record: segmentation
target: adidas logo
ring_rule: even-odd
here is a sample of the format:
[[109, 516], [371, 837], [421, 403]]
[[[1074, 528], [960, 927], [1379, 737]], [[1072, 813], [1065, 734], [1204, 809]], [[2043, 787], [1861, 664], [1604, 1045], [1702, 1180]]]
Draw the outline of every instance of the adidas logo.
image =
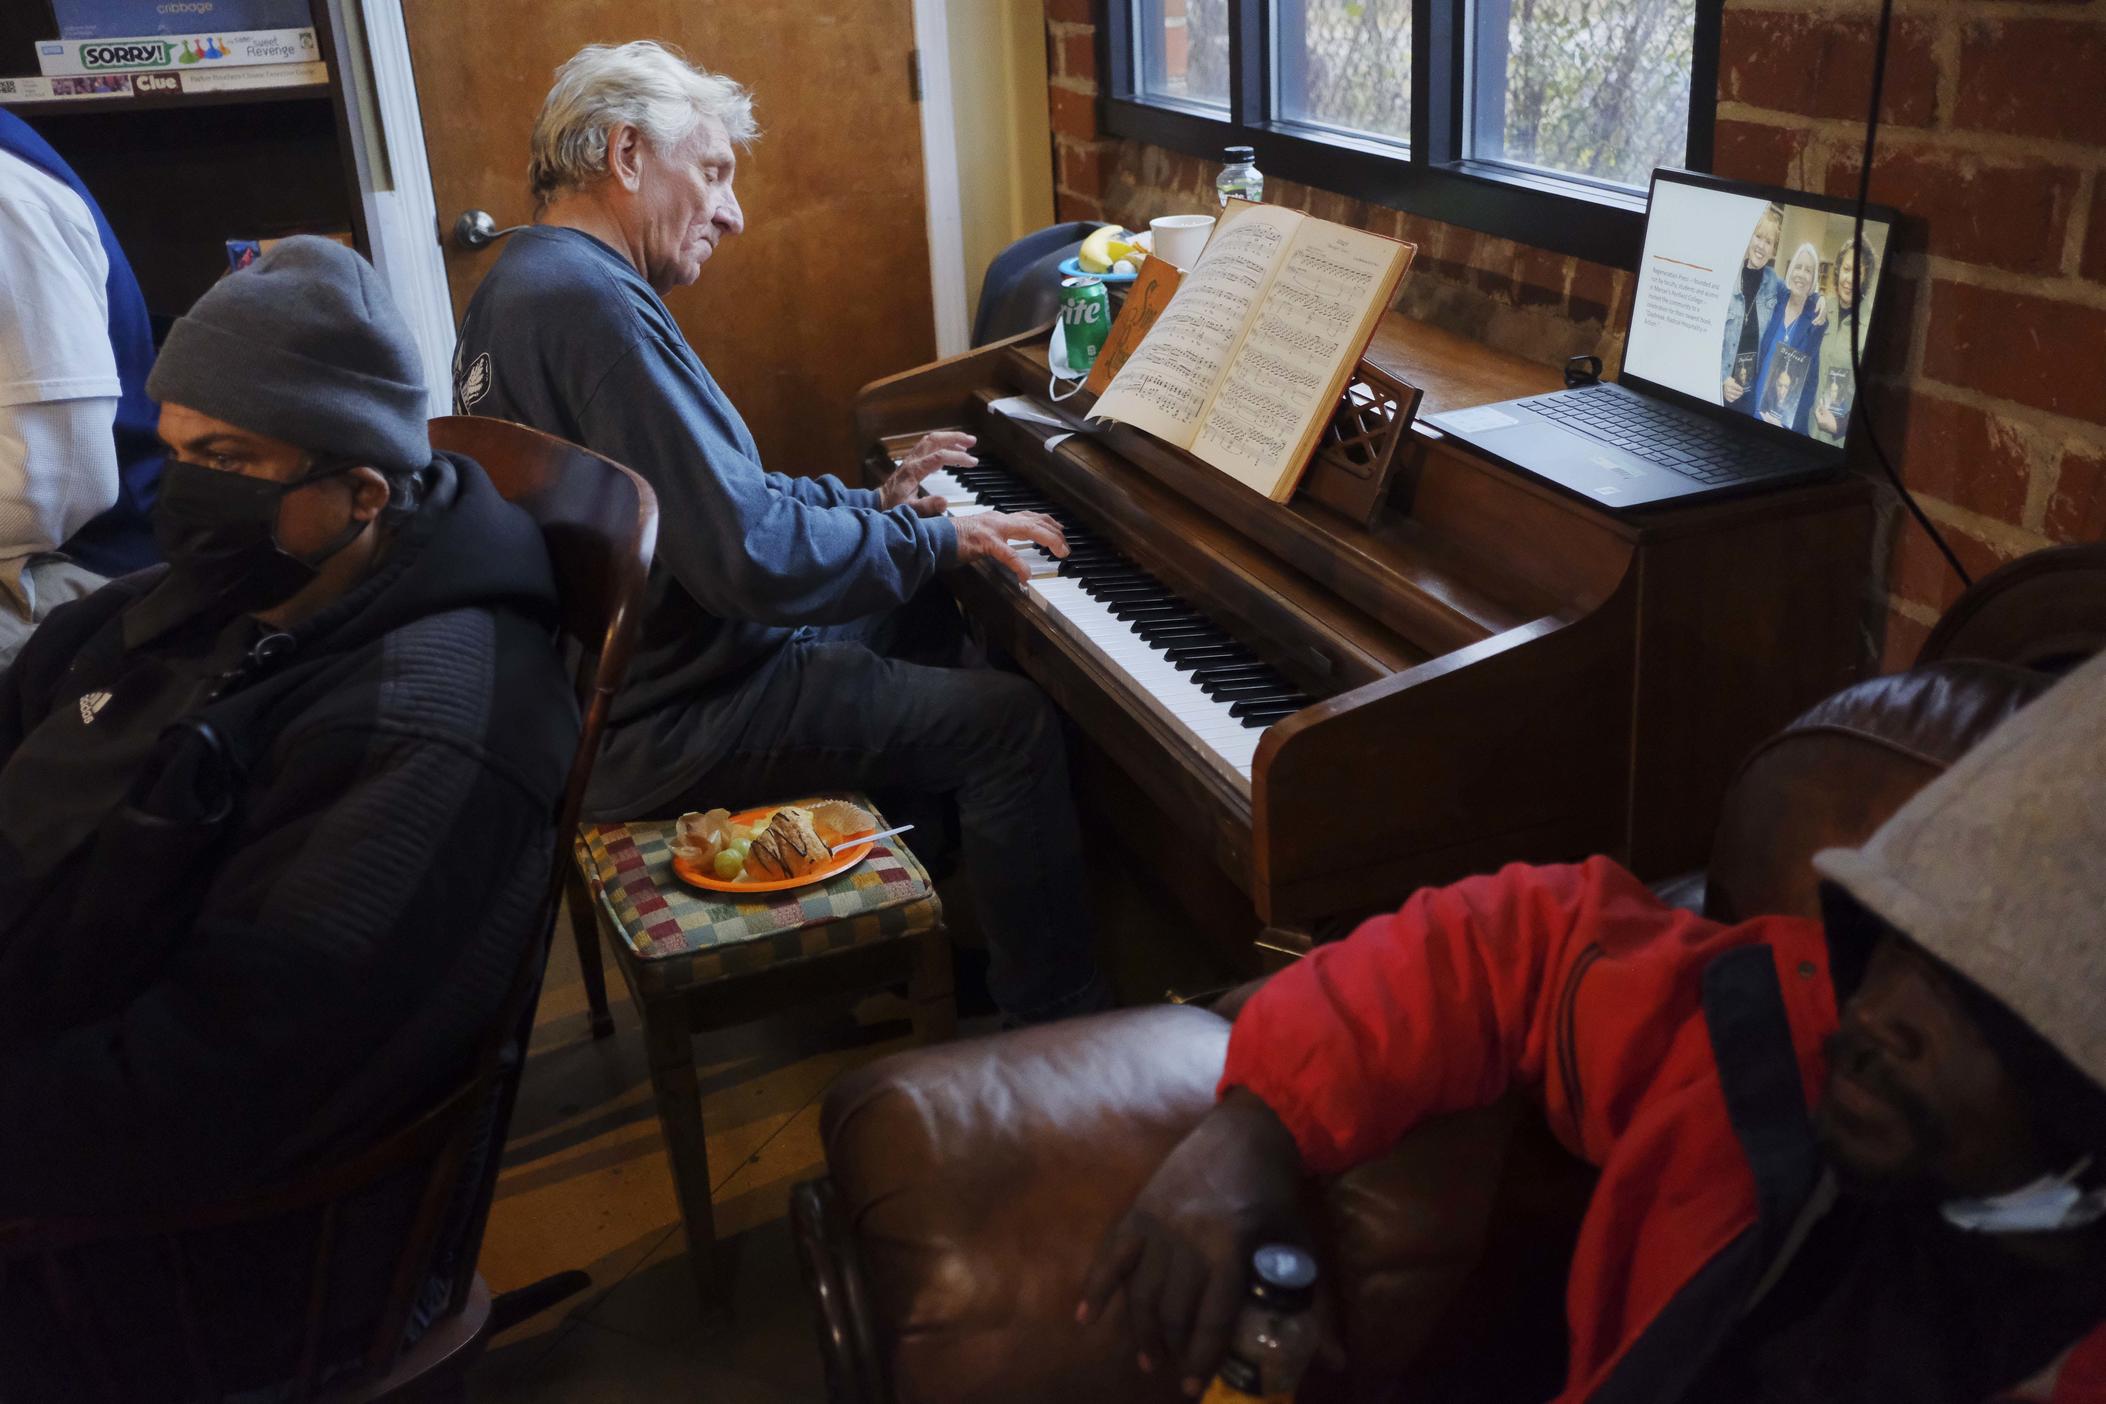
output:
[[79, 699], [78, 706], [83, 724], [92, 724], [96, 717], [111, 699], [112, 694], [107, 691], [95, 691], [84, 695]]

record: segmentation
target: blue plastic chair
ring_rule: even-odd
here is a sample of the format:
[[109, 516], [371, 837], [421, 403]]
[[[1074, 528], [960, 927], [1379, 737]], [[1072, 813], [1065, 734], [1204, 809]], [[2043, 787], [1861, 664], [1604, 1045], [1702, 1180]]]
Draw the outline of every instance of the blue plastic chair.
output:
[[1057, 314], [1060, 276], [1057, 265], [1078, 252], [1084, 239], [1102, 224], [1097, 221], [1072, 221], [1043, 228], [1016, 240], [995, 256], [985, 273], [970, 345], [979, 347], [1049, 322]]

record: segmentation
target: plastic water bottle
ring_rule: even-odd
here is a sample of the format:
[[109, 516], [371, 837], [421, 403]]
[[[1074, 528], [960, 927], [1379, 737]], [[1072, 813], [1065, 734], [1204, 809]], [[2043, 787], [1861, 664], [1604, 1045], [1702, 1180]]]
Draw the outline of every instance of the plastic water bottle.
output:
[[1230, 198], [1240, 198], [1255, 202], [1263, 199], [1263, 176], [1254, 163], [1255, 149], [1248, 146], [1230, 146], [1225, 149], [1223, 169], [1217, 178], [1216, 187], [1220, 206], [1225, 208]]
[[1200, 1404], [1291, 1404], [1302, 1376], [1317, 1347], [1317, 1330], [1312, 1310], [1317, 1267], [1314, 1258], [1304, 1250], [1286, 1245], [1267, 1245], [1255, 1253], [1244, 1307], [1237, 1321], [1233, 1340]]

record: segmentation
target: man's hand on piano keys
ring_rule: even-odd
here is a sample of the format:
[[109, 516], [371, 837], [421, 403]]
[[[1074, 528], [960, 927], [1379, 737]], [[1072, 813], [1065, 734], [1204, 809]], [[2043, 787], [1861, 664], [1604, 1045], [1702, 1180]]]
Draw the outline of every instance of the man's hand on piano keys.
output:
[[1031, 567], [1012, 546], [1011, 542], [1033, 542], [1057, 558], [1065, 558], [1070, 552], [1062, 527], [1050, 516], [1037, 512], [989, 512], [953, 519], [957, 544], [957, 559], [961, 564], [978, 559], [992, 559], [1012, 572], [1022, 584], [1032, 580]]
[[955, 431], [936, 431], [925, 436], [904, 456], [899, 465], [886, 479], [879, 489], [880, 507], [886, 511], [901, 505], [911, 505], [920, 516], [941, 516], [946, 508], [945, 499], [938, 497], [916, 497], [922, 480], [937, 469], [945, 467], [975, 467], [979, 461], [969, 452], [977, 440], [972, 435]]

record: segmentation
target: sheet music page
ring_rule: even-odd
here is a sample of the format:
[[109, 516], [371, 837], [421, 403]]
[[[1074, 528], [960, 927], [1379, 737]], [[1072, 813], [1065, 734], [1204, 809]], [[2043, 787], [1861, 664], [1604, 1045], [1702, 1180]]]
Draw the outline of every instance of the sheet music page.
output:
[[1403, 249], [1396, 242], [1331, 223], [1311, 220], [1291, 240], [1283, 262], [1258, 304], [1243, 344], [1234, 352], [1191, 451], [1256, 490], [1280, 501], [1291, 491], [1313, 421], [1330, 413], [1342, 390], [1341, 368], [1348, 375], [1392, 281]]
[[1186, 272], [1167, 308], [1092, 410], [1090, 418], [1116, 419], [1188, 449], [1251, 315], [1304, 216], [1297, 212], [1263, 205], [1232, 205], [1194, 268]]

